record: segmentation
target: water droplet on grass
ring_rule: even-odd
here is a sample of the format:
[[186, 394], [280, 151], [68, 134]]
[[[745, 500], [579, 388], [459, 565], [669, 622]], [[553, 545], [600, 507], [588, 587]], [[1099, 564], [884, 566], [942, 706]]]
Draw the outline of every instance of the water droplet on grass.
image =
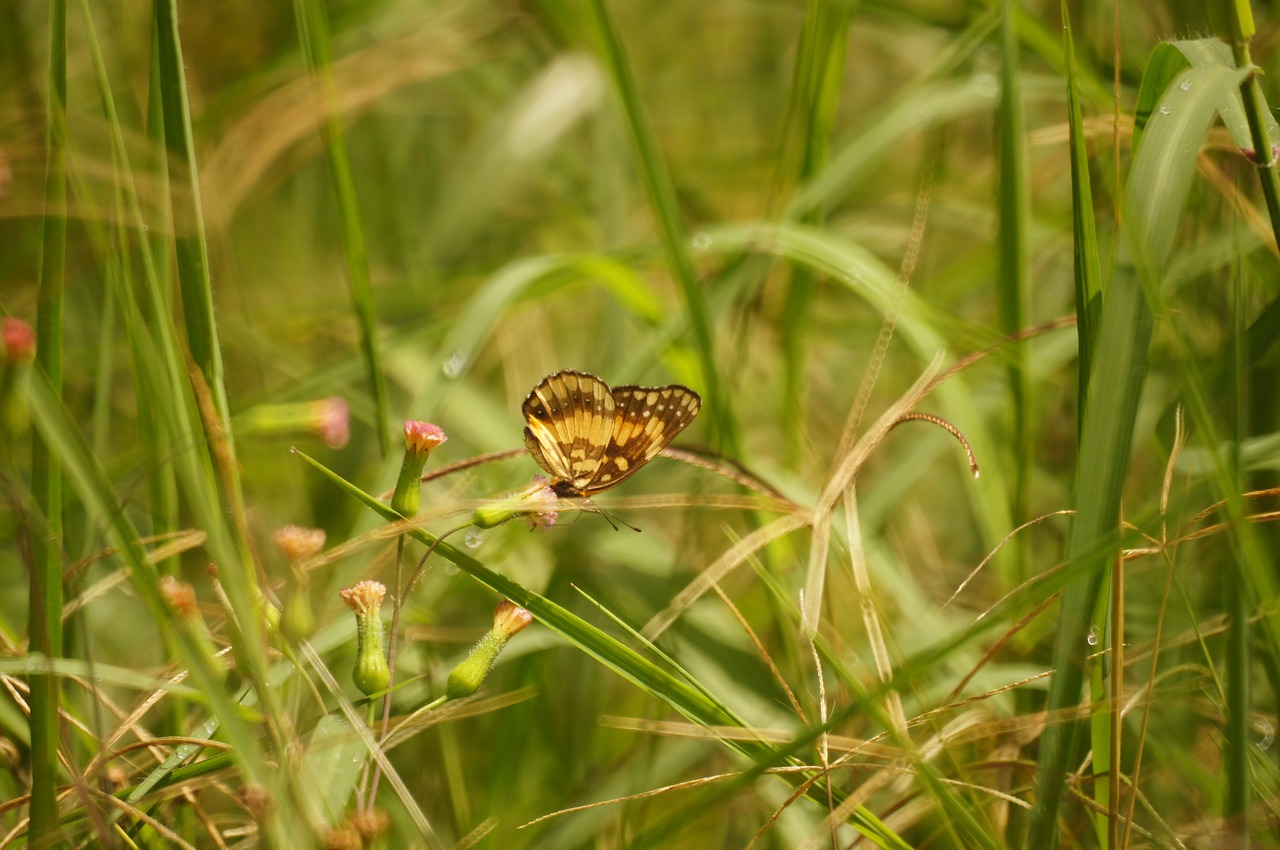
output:
[[1096, 646], [1099, 642], [1099, 635], [1096, 627], [1091, 627], [1087, 637], [1087, 643], [1091, 646]]
[[458, 377], [466, 366], [466, 358], [462, 352], [454, 352], [442, 363], [442, 371], [445, 376], [450, 379], [454, 379]]
[[1268, 721], [1262, 720], [1255, 723], [1255, 728], [1260, 737], [1256, 744], [1260, 750], [1268, 750], [1274, 741], [1274, 726]]
[[477, 529], [472, 528], [467, 531], [464, 537], [464, 543], [467, 548], [474, 549], [478, 548], [483, 543], [481, 532]]
[[993, 98], [999, 95], [1000, 85], [999, 81], [995, 75], [988, 73], [978, 73], [972, 79], [972, 85], [975, 92], [980, 96], [987, 98]]

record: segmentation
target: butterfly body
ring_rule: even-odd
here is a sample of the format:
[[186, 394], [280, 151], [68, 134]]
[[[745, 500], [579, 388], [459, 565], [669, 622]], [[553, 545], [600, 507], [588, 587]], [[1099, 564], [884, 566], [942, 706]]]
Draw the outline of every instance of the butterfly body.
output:
[[552, 479], [550, 486], [558, 496], [586, 498], [617, 485], [662, 451], [693, 419], [700, 410], [701, 400], [697, 393], [678, 384], [661, 387], [624, 386], [611, 389], [602, 379], [587, 373], [564, 369], [542, 380], [528, 395], [521, 409], [527, 421], [523, 439], [535, 461]]

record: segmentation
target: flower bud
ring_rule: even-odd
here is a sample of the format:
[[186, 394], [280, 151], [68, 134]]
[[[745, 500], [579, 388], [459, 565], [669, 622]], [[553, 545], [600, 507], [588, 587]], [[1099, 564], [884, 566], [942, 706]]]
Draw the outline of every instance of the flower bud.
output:
[[5, 316], [0, 321], [0, 438], [11, 445], [26, 432], [29, 422], [26, 394], [26, 383], [29, 378], [30, 366], [35, 357], [36, 349], [36, 335], [30, 324], [20, 319]]
[[532, 528], [547, 528], [554, 525], [558, 518], [558, 498], [543, 476], [537, 476], [531, 486], [523, 492], [512, 494], [505, 498], [476, 509], [471, 517], [471, 524], [477, 528], [486, 529], [494, 527], [517, 516], [523, 516]]
[[274, 540], [277, 546], [291, 564], [302, 561], [320, 552], [323, 548], [326, 539], [326, 535], [323, 529], [315, 529], [289, 524], [278, 529], [274, 535]]
[[349, 408], [341, 398], [335, 396], [307, 402], [257, 405], [238, 417], [236, 424], [238, 432], [246, 434], [285, 435], [302, 433], [314, 436], [322, 440], [329, 448], [338, 449], [346, 445], [349, 439]]
[[159, 580], [158, 587], [161, 596], [174, 612], [183, 616], [193, 616], [197, 611], [197, 605], [195, 591], [190, 583], [180, 580], [172, 576], [166, 575]]
[[512, 637], [532, 622], [532, 614], [509, 600], [503, 600], [494, 611], [493, 627], [480, 640], [465, 660], [452, 670], [447, 678], [446, 699], [458, 699], [475, 693], [491, 669], [501, 651]]
[[36, 334], [30, 324], [23, 320], [12, 317], [4, 317], [0, 322], [0, 339], [5, 360], [10, 363], [21, 365], [28, 365], [34, 360], [36, 349]]
[[343, 600], [355, 613], [357, 624], [357, 637], [358, 641], [356, 661], [353, 673], [353, 681], [363, 694], [370, 695], [383, 691], [390, 685], [390, 673], [387, 660], [383, 650], [383, 634], [380, 611], [386, 592], [385, 585], [375, 581], [363, 581], [350, 588], [343, 589], [340, 593]]
[[410, 517], [416, 514], [419, 508], [420, 488], [422, 472], [431, 450], [445, 442], [447, 438], [443, 430], [433, 424], [420, 421], [411, 420], [405, 422], [404, 428], [405, 440], [405, 452], [399, 477], [391, 502], [392, 507], [403, 516]]

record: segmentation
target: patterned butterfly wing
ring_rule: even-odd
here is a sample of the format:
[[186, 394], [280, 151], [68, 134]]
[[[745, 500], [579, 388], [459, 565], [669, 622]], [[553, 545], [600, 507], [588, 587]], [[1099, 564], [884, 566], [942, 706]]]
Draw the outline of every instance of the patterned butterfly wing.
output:
[[679, 384], [656, 388], [629, 385], [612, 389], [614, 408], [614, 423], [610, 442], [604, 453], [602, 462], [593, 479], [583, 490], [586, 496], [613, 487], [630, 476], [660, 453], [694, 418], [700, 410], [701, 400], [697, 393]]
[[536, 462], [553, 480], [551, 485], [558, 495], [569, 497], [587, 497], [617, 485], [658, 454], [699, 413], [701, 401], [696, 393], [678, 384], [660, 388], [626, 386], [610, 390], [602, 380], [589, 374], [567, 370], [550, 375], [537, 385], [522, 406], [527, 424], [524, 434], [525, 443]]
[[553, 487], [559, 495], [581, 495], [599, 470], [614, 429], [614, 397], [605, 383], [594, 375], [566, 370], [544, 378], [525, 399], [522, 409], [527, 424], [524, 433], [525, 444], [536, 462], [553, 480]]

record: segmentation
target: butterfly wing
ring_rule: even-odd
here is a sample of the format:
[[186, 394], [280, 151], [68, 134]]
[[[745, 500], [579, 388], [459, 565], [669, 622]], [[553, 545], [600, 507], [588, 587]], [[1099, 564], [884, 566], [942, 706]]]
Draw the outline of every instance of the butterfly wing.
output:
[[565, 369], [543, 379], [529, 394], [521, 408], [527, 423], [524, 432], [525, 443], [535, 461], [558, 484], [565, 484], [574, 491], [582, 492], [596, 475], [613, 433], [615, 398], [603, 380], [589, 374]]
[[613, 418], [611, 438], [595, 471], [589, 481], [577, 488], [587, 496], [615, 486], [655, 457], [690, 423], [700, 410], [701, 400], [697, 393], [679, 384], [658, 388], [624, 386], [613, 389]]

